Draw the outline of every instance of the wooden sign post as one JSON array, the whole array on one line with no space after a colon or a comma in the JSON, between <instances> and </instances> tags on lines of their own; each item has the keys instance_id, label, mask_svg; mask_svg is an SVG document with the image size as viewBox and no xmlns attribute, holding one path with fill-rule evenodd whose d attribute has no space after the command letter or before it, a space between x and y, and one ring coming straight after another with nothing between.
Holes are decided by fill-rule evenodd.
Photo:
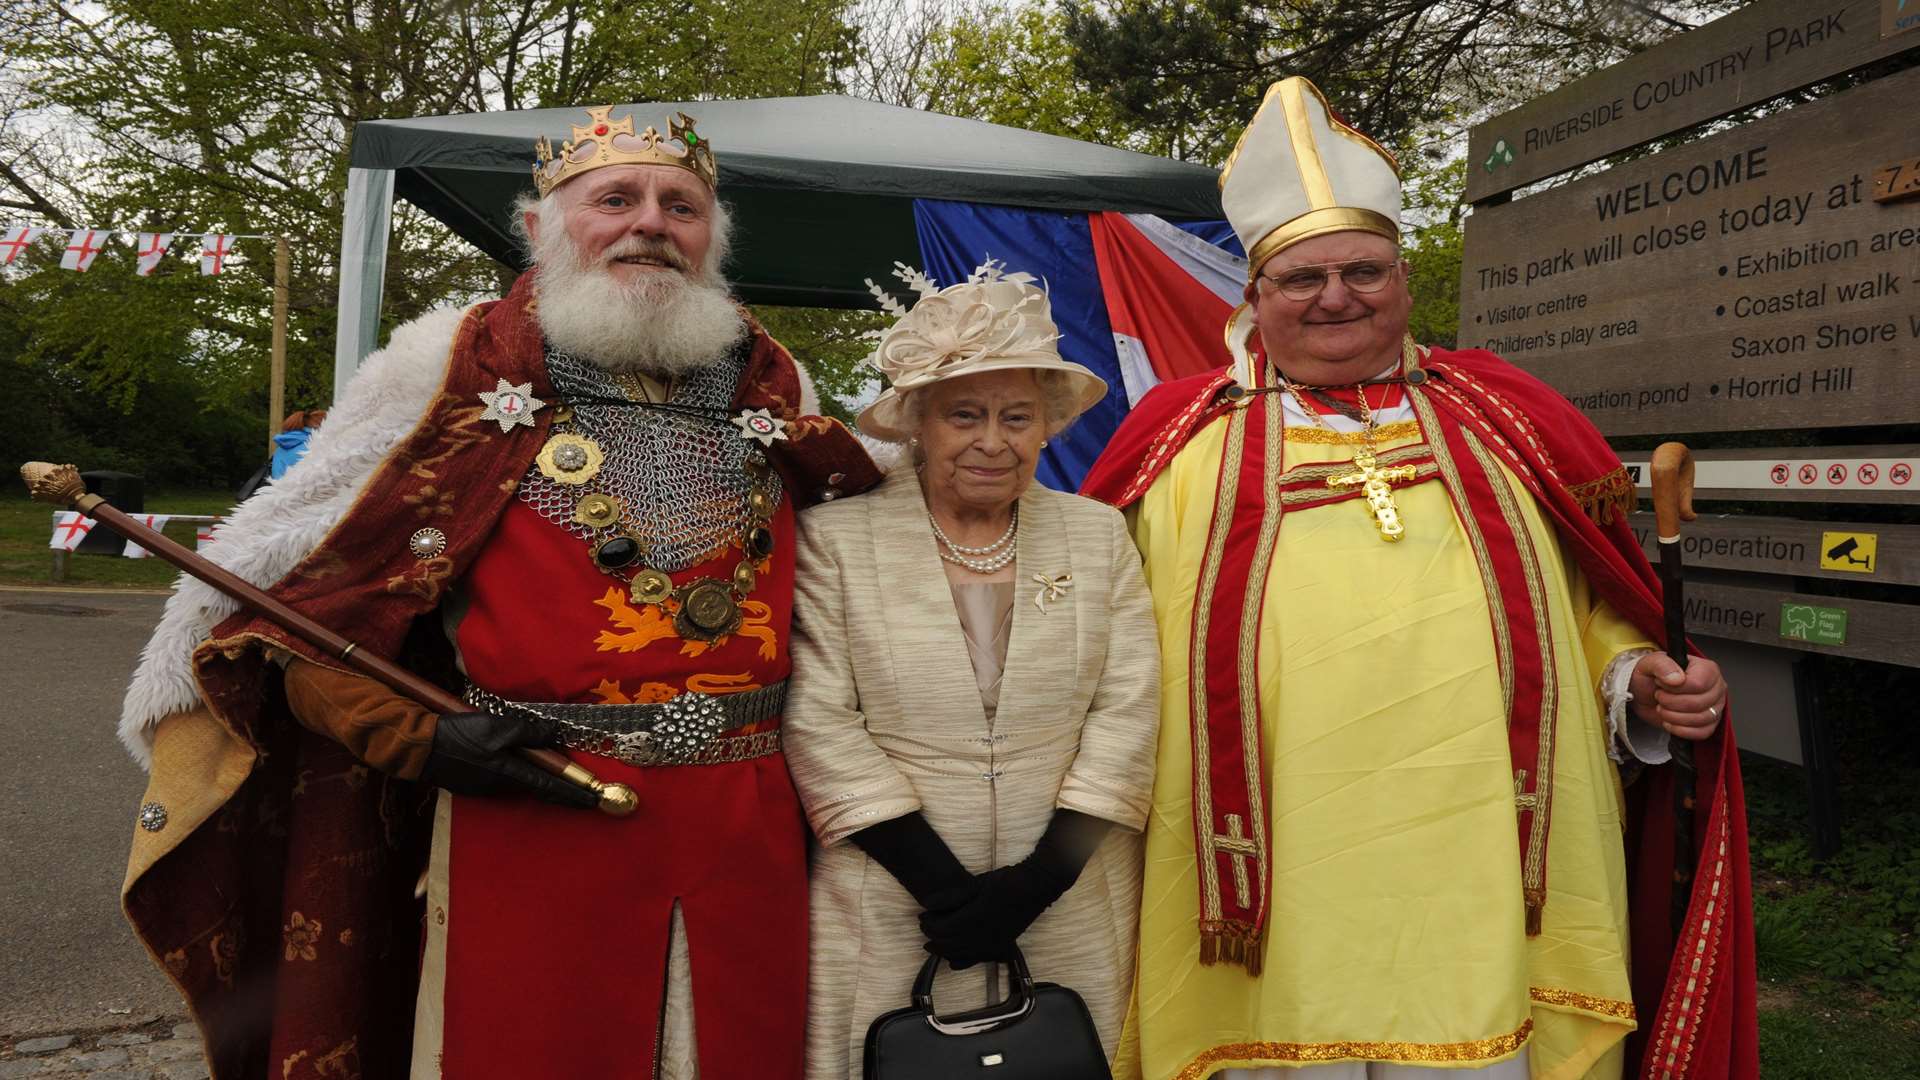
<instances>
[{"instance_id":1,"label":"wooden sign post","mask_svg":"<svg viewBox=\"0 0 1920 1080\"><path fill-rule=\"evenodd\" d=\"M1697 450L1697 499L1892 505L1920 503L1920 445L1769 445L1765 432L1920 424L1920 123L1920 67L1911 67L1735 126L1703 124L1920 48L1920 11L1911 0L1760 0L1477 126L1471 134L1458 344L1489 349L1549 383L1609 436L1664 437L1716 432L1760 432L1751 449ZM1755 685L1780 685L1789 667L1795 693L1747 696L1740 722L1771 736L1797 729L1819 856L1838 847L1828 736L1810 674L1826 655L1920 668L1920 582L1920 526L1762 516L1706 513L1687 534L1685 618L1692 634L1764 647L1735 647ZM1528 186L1681 133L1668 149L1522 195ZM1649 494L1650 459L1644 450L1620 455L1642 496ZM1643 513L1631 521L1651 554L1653 531Z\"/></svg>"}]
</instances>

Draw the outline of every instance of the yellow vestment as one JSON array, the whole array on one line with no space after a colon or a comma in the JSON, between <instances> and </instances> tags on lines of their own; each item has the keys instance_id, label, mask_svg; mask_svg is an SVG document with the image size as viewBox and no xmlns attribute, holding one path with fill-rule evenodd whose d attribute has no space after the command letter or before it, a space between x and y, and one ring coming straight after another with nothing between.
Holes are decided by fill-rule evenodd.
<instances>
[{"instance_id":1,"label":"yellow vestment","mask_svg":"<svg viewBox=\"0 0 1920 1080\"><path fill-rule=\"evenodd\" d=\"M1257 662L1273 869L1262 975L1234 963L1200 964L1188 672L1192 617L1228 424L1219 418L1195 434L1131 511L1154 599L1164 671L1157 782L1149 818L1135 1009L1115 1075L1197 1080L1219 1069L1360 1060L1476 1068L1528 1049L1534 1077L1619 1076L1634 1015L1627 973L1628 920L1620 797L1597 679L1620 651L1650 644L1594 596L1522 485L1501 466L1542 564L1560 693L1543 932L1525 936L1513 773L1486 586L1439 478L1394 488L1406 539L1384 544L1362 499L1284 511L1264 593ZM1283 468L1351 461L1354 437L1289 426ZM1421 442L1409 421L1381 431L1380 451Z\"/></svg>"}]
</instances>

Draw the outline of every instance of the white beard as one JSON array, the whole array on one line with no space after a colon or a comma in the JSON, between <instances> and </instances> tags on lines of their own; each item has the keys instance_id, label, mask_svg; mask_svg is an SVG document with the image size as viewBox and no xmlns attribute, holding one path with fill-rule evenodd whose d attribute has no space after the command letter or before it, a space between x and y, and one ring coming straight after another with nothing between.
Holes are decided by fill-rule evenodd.
<instances>
[{"instance_id":1,"label":"white beard","mask_svg":"<svg viewBox=\"0 0 1920 1080\"><path fill-rule=\"evenodd\" d=\"M669 269L651 272L630 283L615 279L605 264L585 268L564 228L547 228L536 245L538 320L549 343L575 357L612 371L639 370L666 376L705 368L724 358L747 333L746 321L717 273L703 273L697 278Z\"/></svg>"}]
</instances>

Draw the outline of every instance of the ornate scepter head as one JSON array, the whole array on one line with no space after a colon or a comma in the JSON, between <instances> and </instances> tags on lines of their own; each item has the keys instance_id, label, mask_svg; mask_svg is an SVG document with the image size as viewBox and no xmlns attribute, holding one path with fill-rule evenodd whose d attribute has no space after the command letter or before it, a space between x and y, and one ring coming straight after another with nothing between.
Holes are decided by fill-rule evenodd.
<instances>
[{"instance_id":1,"label":"ornate scepter head","mask_svg":"<svg viewBox=\"0 0 1920 1080\"><path fill-rule=\"evenodd\" d=\"M84 482L75 466L70 464L56 465L45 462L29 462L21 466L20 472L34 500L87 513L106 500L98 496L87 493Z\"/></svg>"}]
</instances>

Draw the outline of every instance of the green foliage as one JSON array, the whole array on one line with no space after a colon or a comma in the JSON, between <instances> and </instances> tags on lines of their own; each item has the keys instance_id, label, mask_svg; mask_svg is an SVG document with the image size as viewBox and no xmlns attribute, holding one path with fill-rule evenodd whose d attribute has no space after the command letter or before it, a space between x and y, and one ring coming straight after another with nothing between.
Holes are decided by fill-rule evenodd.
<instances>
[{"instance_id":1,"label":"green foliage","mask_svg":"<svg viewBox=\"0 0 1920 1080\"><path fill-rule=\"evenodd\" d=\"M842 311L811 308L759 306L753 310L767 332L803 361L821 398L824 413L850 423L854 415L848 404L876 386L878 376L861 362L872 350L872 342L863 335L890 323L890 318L879 312Z\"/></svg>"},{"instance_id":2,"label":"green foliage","mask_svg":"<svg viewBox=\"0 0 1920 1080\"><path fill-rule=\"evenodd\" d=\"M1906 1029L1909 1040L1920 1040L1920 899L1920 809L1912 795L1920 786L1920 750L1915 750L1911 719L1912 672L1906 669L1823 656L1816 676L1835 735L1843 847L1832 859L1817 863L1809 849L1804 772L1750 755L1742 758L1747 785L1759 963L1764 980L1792 987L1818 1001L1848 1006L1864 998L1872 1012Z\"/></svg>"},{"instance_id":3,"label":"green foliage","mask_svg":"<svg viewBox=\"0 0 1920 1080\"><path fill-rule=\"evenodd\" d=\"M1514 104L1565 81L1568 75L1618 61L1730 5L1716 0L1676 0L1660 4L1596 4L1588 0L1520 0L1516 2L1447 4L1431 0L1345 0L1339 3L1303 3L1298 0L1062 0L1075 68L1083 82L1109 91L1124 121L1142 133L1154 150L1193 160L1220 162L1271 82L1293 74L1311 77L1350 122L1387 146L1401 149L1416 132L1467 114Z\"/></svg>"},{"instance_id":4,"label":"green foliage","mask_svg":"<svg viewBox=\"0 0 1920 1080\"><path fill-rule=\"evenodd\" d=\"M1403 178L1407 195L1402 242L1403 252L1413 269L1410 285L1413 301L1409 322L1410 333L1417 342L1448 347L1456 346L1461 266L1464 234L1459 205L1465 189L1466 164L1464 160L1443 161L1424 151L1416 151L1403 159Z\"/></svg>"},{"instance_id":5,"label":"green foliage","mask_svg":"<svg viewBox=\"0 0 1920 1080\"><path fill-rule=\"evenodd\" d=\"M1049 6L1027 4L1011 6L996 1L939 30L931 44L936 56L927 66L927 92L922 107L937 112L1112 145L1126 145L1134 133L1121 119L1110 97L1075 76L1072 66L1061 61L1072 52L1063 13Z\"/></svg>"}]
</instances>

